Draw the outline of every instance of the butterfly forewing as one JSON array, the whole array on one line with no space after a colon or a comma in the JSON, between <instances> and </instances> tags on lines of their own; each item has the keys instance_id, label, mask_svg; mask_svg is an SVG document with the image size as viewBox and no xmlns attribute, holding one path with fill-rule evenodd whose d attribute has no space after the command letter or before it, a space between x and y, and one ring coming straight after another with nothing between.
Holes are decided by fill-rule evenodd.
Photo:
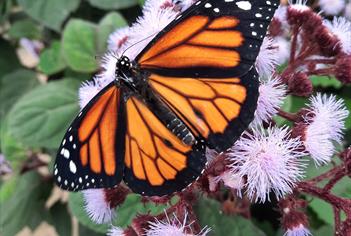
<instances>
[{"instance_id":1,"label":"butterfly forewing","mask_svg":"<svg viewBox=\"0 0 351 236\"><path fill-rule=\"evenodd\" d=\"M279 4L278 0L266 1L260 0L248 1L208 0L197 2L162 31L140 54L136 59L142 68L164 76L185 77L207 77L216 78L239 77L247 73L251 68L255 61L260 49L262 42L275 11Z\"/></svg>"},{"instance_id":2,"label":"butterfly forewing","mask_svg":"<svg viewBox=\"0 0 351 236\"><path fill-rule=\"evenodd\" d=\"M58 152L54 169L55 181L61 188L72 191L77 191L90 188L107 188L115 186L121 181L123 173L124 130L125 124L121 90L111 83L90 101L88 105L84 108L73 122L64 137Z\"/></svg>"},{"instance_id":3,"label":"butterfly forewing","mask_svg":"<svg viewBox=\"0 0 351 236\"><path fill-rule=\"evenodd\" d=\"M190 145L184 144L175 134L168 130L161 118L157 117L153 111L144 103L139 99L135 97L131 97L126 104L127 120L125 158L125 166L124 181L134 192L149 196L160 196L170 194L182 190L194 181L200 175L204 168L206 162L205 151L205 146L200 141Z\"/></svg>"}]
</instances>

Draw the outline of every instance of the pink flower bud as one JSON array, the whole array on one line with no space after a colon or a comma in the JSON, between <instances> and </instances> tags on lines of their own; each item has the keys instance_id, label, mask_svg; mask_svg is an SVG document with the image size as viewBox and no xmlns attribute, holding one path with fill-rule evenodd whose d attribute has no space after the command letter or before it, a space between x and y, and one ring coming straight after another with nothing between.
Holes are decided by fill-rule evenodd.
<instances>
[{"instance_id":1,"label":"pink flower bud","mask_svg":"<svg viewBox=\"0 0 351 236\"><path fill-rule=\"evenodd\" d=\"M299 72L289 79L288 83L288 87L291 93L298 96L302 96L307 97L312 94L313 90L313 86L307 75L308 74L306 74L302 72Z\"/></svg>"},{"instance_id":2,"label":"pink flower bud","mask_svg":"<svg viewBox=\"0 0 351 236\"><path fill-rule=\"evenodd\" d=\"M335 75L338 80L345 84L350 84L351 82L351 55L345 55L338 58L338 59L335 66Z\"/></svg>"}]
</instances>

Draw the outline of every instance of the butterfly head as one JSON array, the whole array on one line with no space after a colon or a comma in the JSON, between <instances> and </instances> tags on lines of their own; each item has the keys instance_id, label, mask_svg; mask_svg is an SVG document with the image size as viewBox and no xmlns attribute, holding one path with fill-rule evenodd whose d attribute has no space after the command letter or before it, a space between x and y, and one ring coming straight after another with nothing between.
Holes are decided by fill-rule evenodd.
<instances>
[{"instance_id":1,"label":"butterfly head","mask_svg":"<svg viewBox=\"0 0 351 236\"><path fill-rule=\"evenodd\" d=\"M132 64L130 60L127 56L123 56L119 58L116 64L116 74L118 77L122 77L129 76L131 72L132 66Z\"/></svg>"}]
</instances>

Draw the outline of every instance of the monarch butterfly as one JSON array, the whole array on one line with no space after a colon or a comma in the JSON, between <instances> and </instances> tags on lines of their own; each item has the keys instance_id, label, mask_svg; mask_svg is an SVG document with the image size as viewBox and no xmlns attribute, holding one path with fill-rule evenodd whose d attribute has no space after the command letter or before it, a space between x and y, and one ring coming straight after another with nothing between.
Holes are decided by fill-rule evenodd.
<instances>
[{"instance_id":1,"label":"monarch butterfly","mask_svg":"<svg viewBox=\"0 0 351 236\"><path fill-rule=\"evenodd\" d=\"M55 181L61 188L72 191L77 191L90 188L112 188L123 180L134 192L149 196L160 196L183 190L200 176L206 165L205 151L207 146L219 152L227 150L239 137L253 119L258 97L258 77L254 64L267 29L276 9L279 5L278 0L265 1L261 0L200 0L195 3L160 32L133 61L124 55L118 59L115 79L94 97L82 110L73 122L64 137L58 152L54 169Z\"/></svg>"}]
</instances>

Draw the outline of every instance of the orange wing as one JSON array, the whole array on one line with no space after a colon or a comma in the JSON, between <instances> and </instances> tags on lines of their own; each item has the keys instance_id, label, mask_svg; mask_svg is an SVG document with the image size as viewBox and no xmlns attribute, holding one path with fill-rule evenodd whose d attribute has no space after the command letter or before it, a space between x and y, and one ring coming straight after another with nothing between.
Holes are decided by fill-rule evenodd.
<instances>
[{"instance_id":1,"label":"orange wing","mask_svg":"<svg viewBox=\"0 0 351 236\"><path fill-rule=\"evenodd\" d=\"M121 105L121 95L119 89L112 83L91 100L89 103L82 111L74 121L68 130L63 140L57 156L54 172L56 181L61 188L76 191L88 188L112 187L120 182L122 178L123 158L117 158L123 151L124 146L116 147L121 140L118 141L118 131L122 129L120 124L124 120L122 116L117 113Z\"/></svg>"},{"instance_id":2,"label":"orange wing","mask_svg":"<svg viewBox=\"0 0 351 236\"><path fill-rule=\"evenodd\" d=\"M155 195L161 196L181 190L194 181L201 173L206 162L205 154L205 149L202 143L198 142L191 146L182 143L176 135L169 131L159 118L140 100L132 96L126 103L126 111L127 127L125 141L125 175L124 180L129 187L135 192L150 196Z\"/></svg>"},{"instance_id":3,"label":"orange wing","mask_svg":"<svg viewBox=\"0 0 351 236\"><path fill-rule=\"evenodd\" d=\"M160 38L155 45L143 54L138 61L143 68L172 68L197 67L213 67L232 68L239 65L241 59L239 53L233 49L240 47L244 43L244 38L241 32L234 30L233 27L237 26L239 21L236 17L224 16L211 21L209 17L205 16L194 16L186 19Z\"/></svg>"},{"instance_id":4,"label":"orange wing","mask_svg":"<svg viewBox=\"0 0 351 236\"><path fill-rule=\"evenodd\" d=\"M166 77L154 74L149 77L149 82L152 88L163 100L179 118L181 118L197 137L201 137L205 139L210 147L216 149L221 152L230 147L235 139L237 139L252 119L255 110L258 93L257 88L257 75L254 69L245 76L238 78L227 78L223 79L213 78L186 78ZM248 80L251 80L249 85Z\"/></svg>"}]
</instances>

